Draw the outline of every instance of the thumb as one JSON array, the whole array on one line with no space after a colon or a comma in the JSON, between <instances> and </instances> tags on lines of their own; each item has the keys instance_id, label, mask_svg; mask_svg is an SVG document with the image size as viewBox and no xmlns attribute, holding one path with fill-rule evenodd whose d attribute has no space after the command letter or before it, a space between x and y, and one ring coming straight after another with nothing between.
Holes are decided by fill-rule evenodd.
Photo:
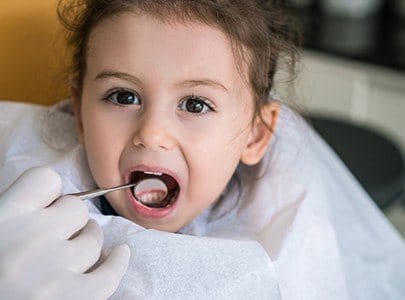
<instances>
[{"instance_id":1,"label":"thumb","mask_svg":"<svg viewBox=\"0 0 405 300\"><path fill-rule=\"evenodd\" d=\"M47 167L35 167L26 171L5 191L0 195L1 201L3 205L10 205L15 208L17 206L19 211L29 210L40 207L45 207L52 203L56 198L60 196L62 189L62 182L60 176L53 170Z\"/></svg>"}]
</instances>

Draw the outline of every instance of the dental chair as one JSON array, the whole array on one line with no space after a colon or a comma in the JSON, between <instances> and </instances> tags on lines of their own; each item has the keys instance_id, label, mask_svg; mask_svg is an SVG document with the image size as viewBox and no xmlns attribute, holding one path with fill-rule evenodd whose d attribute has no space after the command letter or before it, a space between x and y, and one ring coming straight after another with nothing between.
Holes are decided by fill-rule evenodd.
<instances>
[{"instance_id":1,"label":"dental chair","mask_svg":"<svg viewBox=\"0 0 405 300\"><path fill-rule=\"evenodd\" d=\"M397 201L401 201L405 206L405 167L404 158L398 146L386 135L374 129L358 125L346 120L331 117L318 114L310 116L310 120L314 128L335 151L345 163L364 188L379 207L384 210L388 208L391 204Z\"/></svg>"}]
</instances>

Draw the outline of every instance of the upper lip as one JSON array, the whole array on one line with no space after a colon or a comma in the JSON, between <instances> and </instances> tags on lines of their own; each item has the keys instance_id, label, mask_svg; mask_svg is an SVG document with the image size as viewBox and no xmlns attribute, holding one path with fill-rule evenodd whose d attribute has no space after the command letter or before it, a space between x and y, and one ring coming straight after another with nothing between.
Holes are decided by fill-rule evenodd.
<instances>
[{"instance_id":1,"label":"upper lip","mask_svg":"<svg viewBox=\"0 0 405 300\"><path fill-rule=\"evenodd\" d=\"M136 171L145 172L151 172L164 173L169 175L175 179L179 185L180 187L180 182L181 182L177 174L170 170L160 166L150 166L142 164L141 165L137 165L130 168L126 171L124 177L125 183L130 183L131 174Z\"/></svg>"}]
</instances>

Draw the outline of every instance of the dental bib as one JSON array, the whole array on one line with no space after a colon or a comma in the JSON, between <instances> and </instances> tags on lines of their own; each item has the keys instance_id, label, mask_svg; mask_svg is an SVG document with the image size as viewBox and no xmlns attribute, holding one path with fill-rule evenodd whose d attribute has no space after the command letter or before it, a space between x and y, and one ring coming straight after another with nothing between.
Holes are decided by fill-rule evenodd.
<instances>
[{"instance_id":1,"label":"dental bib","mask_svg":"<svg viewBox=\"0 0 405 300\"><path fill-rule=\"evenodd\" d=\"M278 125L264 159L255 167L240 165L220 199L177 234L145 229L121 217L101 214L99 199L87 201L91 216L102 226L104 233L103 257L116 245L127 243L131 249L131 258L128 270L112 299L215 298L323 299L403 299L405 295L405 242L374 204L347 169L317 134L297 115L283 105ZM2 102L0 108L2 119L0 123L0 191L2 191L26 169L39 165L48 165L57 171L63 179L63 193L74 193L94 188L83 148L76 139L70 105L66 103L48 107ZM141 190L154 190L157 182L144 186ZM154 203L157 197L142 201Z\"/></svg>"}]
</instances>

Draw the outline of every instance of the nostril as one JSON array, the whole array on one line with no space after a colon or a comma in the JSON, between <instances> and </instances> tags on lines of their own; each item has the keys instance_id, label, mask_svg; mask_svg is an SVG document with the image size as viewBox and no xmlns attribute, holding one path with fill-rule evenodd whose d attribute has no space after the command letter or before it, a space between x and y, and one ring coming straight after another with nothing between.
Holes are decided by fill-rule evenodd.
<instances>
[{"instance_id":1,"label":"nostril","mask_svg":"<svg viewBox=\"0 0 405 300\"><path fill-rule=\"evenodd\" d=\"M135 133L132 139L132 142L134 146L147 149L153 150L157 150L161 149L166 150L171 150L174 145L174 139L164 128L159 130L149 131L144 131Z\"/></svg>"},{"instance_id":2,"label":"nostril","mask_svg":"<svg viewBox=\"0 0 405 300\"><path fill-rule=\"evenodd\" d=\"M132 141L133 145L140 148L155 150L171 150L175 144L175 130L173 120L164 116L164 111L160 108L154 108L145 106L142 111L142 113L138 115L134 123Z\"/></svg>"}]
</instances>

